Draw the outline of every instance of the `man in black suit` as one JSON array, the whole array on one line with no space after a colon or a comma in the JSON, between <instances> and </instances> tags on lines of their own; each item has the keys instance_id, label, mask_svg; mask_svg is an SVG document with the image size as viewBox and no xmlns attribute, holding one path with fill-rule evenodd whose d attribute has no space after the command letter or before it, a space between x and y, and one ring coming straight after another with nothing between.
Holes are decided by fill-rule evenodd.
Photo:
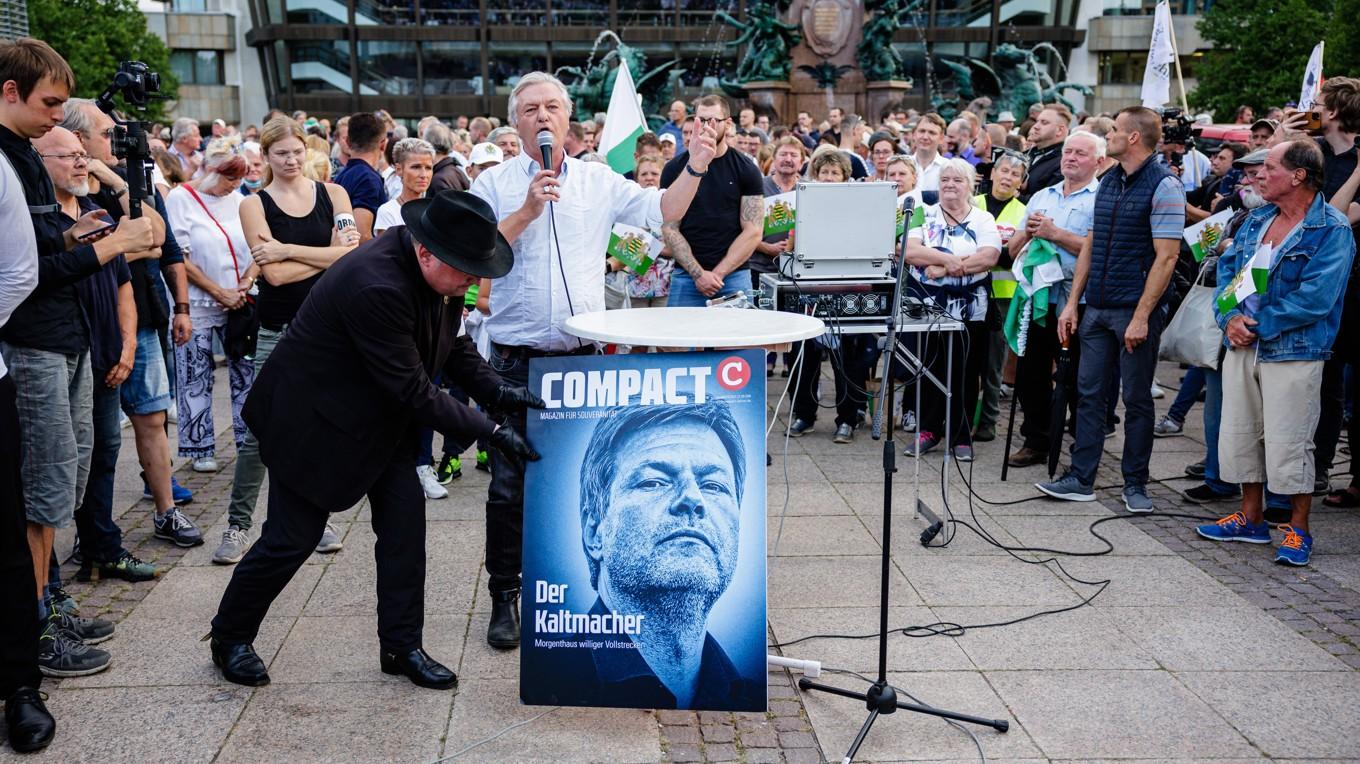
<instances>
[{"instance_id":1,"label":"man in black suit","mask_svg":"<svg viewBox=\"0 0 1360 764\"><path fill-rule=\"evenodd\" d=\"M406 676L419 686L448 690L458 682L455 675L422 650L425 537L424 497L415 473L419 428L428 427L465 442L484 437L508 458L537 460L538 454L510 427L500 427L431 383L438 371L480 400L493 401L500 411L545 405L525 389L506 385L464 337L458 337L464 291L480 278L498 278L512 269L513 256L486 201L465 192L447 191L402 206L404 226L396 226L338 261L316 285L256 381L243 410L270 476L269 514L260 539L236 569L212 624L212 657L228 680L253 687L269 683L268 673L251 645L270 605L314 549L330 512L344 511L368 495L376 543L380 661L383 672Z\"/></svg>"}]
</instances>

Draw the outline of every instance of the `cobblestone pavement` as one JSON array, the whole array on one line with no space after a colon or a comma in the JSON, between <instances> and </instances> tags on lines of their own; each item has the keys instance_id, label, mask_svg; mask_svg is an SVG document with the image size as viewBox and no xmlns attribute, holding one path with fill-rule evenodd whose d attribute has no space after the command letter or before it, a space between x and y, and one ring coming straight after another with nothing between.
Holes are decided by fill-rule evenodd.
<instances>
[{"instance_id":1,"label":"cobblestone pavement","mask_svg":"<svg viewBox=\"0 0 1360 764\"><path fill-rule=\"evenodd\" d=\"M1098 551L1086 528L1100 517L1126 517L1097 528L1115 547L1104 557L1063 557L1062 567L1078 580L1111 582L1090 605L1000 628L971 627L944 635L910 640L898 630L888 641L889 679L925 702L1011 723L1009 734L973 727L976 740L936 719L906 713L880 718L856 761L977 761L980 747L990 762L1357 760L1360 686L1360 514L1316 508L1314 563L1304 570L1276 566L1271 547L1210 543L1195 536L1191 520L1160 515L1128 517L1113 487L1089 505L1029 500L1042 469L1012 470L1009 482L998 480L1003 441L980 444L971 471L975 505L951 468L946 494L937 460L897 457L890 624L986 624L1077 606L1095 590L1047 565L1024 565L960 527L946 548L926 550L916 539L924 524L912 514L915 468L921 467L921 501L984 528L1001 544ZM525 707L517 703L518 656L491 651L482 640L488 611L480 565L486 475L469 469L446 500L430 502L425 644L461 676L458 694L424 691L377 672L371 530L364 504L334 516L347 545L338 555L315 555L276 603L256 642L275 680L269 688L249 689L223 683L209 664L202 638L231 570L208 562L224 525L234 454L229 445L218 454L221 472L201 476L182 467L176 475L197 497L184 511L204 529L207 545L186 551L151 538L151 502L141 501L131 433L126 431L115 500L129 550L164 569L156 582L76 581L74 564L62 572L84 612L119 622L112 669L98 676L45 683L60 726L57 743L32 761L249 762L272 761L817 762L840 759L864 718L862 703L796 689L797 673L769 671L769 711L763 714ZM874 674L877 654L874 640L816 639L776 646L814 634L871 634L877 627L879 553L882 535L880 445L861 433L850 446L831 445L829 416L806 438L768 443L769 629L773 652L822 661L825 683L864 689L849 673ZM1203 456L1197 406L1184 436L1156 441L1150 492L1162 512L1226 515L1232 504L1197 507L1181 501L1183 467ZM1108 441L1098 484L1118 486L1120 436ZM227 422L223 374L218 375L217 422ZM783 388L776 376L769 392L771 406ZM1177 370L1163 366L1159 378L1174 382Z\"/></svg>"}]
</instances>

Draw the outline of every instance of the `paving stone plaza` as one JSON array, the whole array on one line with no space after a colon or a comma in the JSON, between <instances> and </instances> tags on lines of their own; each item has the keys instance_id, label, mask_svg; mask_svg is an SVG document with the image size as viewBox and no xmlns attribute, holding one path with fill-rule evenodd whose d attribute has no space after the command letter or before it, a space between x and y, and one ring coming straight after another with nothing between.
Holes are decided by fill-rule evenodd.
<instances>
[{"instance_id":1,"label":"paving stone plaza","mask_svg":"<svg viewBox=\"0 0 1360 764\"><path fill-rule=\"evenodd\" d=\"M1188 520L1155 515L1105 522L1096 528L1115 547L1108 556L1060 557L1062 567L1024 563L958 525L943 549L926 549L917 541L924 524L911 516L913 459L898 458L890 626L994 623L1079 604L1109 582L1088 606L1003 627L913 637L895 632L887 647L891 681L924 703L1011 722L1008 734L974 727L976 738L939 720L905 712L879 719L856 761L952 761L1000 762L1169 762L1358 761L1360 751L1360 515L1314 505L1312 566L1292 570L1272 564L1273 548L1201 541ZM232 569L209 562L225 523L235 449L218 445L219 474L176 473L197 497L185 510L204 530L209 543L186 552L151 538L151 504L142 501L131 431L126 429L114 508L133 552L164 570L156 581L79 583L69 562L63 572L84 613L116 621L112 668L95 676L44 683L59 734L35 762L698 762L839 762L864 718L863 706L849 700L798 691L796 673L770 671L767 714L522 707L518 701L518 653L495 653L483 640L490 608L482 563L487 475L468 468L443 500L429 502L425 647L460 675L457 693L425 690L378 671L372 530L365 504L336 516L346 547L332 556L314 555L275 604L256 644L274 683L254 690L225 683L212 667L204 635ZM803 439L771 438L768 476L769 632L774 643L816 634L868 635L876 631L882 525L880 446L861 431L851 445L832 445L829 414ZM955 515L1007 545L1098 552L1104 545L1086 530L1095 519L1125 514L1115 487L1091 503L974 504L953 472L948 502ZM1194 508L1175 493L1197 484L1178 476L1204 453L1197 406L1183 436L1157 440L1151 464L1158 510L1219 515L1232 511L1230 503ZM979 443L971 485L986 501L1007 502L1032 496L1043 467L1012 470L1008 482L999 481L1003 442ZM873 639L815 639L781 650L788 657L816 659L829 669L871 675L877 668ZM231 442L225 369L217 370L217 443ZM939 458L922 463L922 499L941 509ZM1109 440L1098 486L1118 486L1120 435ZM850 673L825 673L824 681L857 690L865 684ZM1180 372L1163 364L1158 378L1174 387ZM785 381L776 375L767 394L772 408ZM0 747L0 762L20 760L6 747Z\"/></svg>"}]
</instances>

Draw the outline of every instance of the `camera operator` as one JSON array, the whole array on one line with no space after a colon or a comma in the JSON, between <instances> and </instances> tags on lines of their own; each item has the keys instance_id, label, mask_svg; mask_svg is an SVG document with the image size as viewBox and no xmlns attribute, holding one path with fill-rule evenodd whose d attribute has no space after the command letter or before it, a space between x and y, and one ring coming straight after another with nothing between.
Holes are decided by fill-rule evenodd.
<instances>
[{"instance_id":1,"label":"camera operator","mask_svg":"<svg viewBox=\"0 0 1360 764\"><path fill-rule=\"evenodd\" d=\"M171 399L163 336L168 326L171 340L178 346L188 342L192 329L188 308L188 287L182 252L174 236L164 222L167 216L160 191L148 188L154 208L144 204L142 213L152 221L157 255L143 258L129 258L133 296L137 312L137 351L132 373L120 387L120 403L132 424L145 489L149 492L158 511L164 511L185 499L175 494L188 492L173 483L171 452L165 426ZM88 99L71 99L65 106L62 126L74 132L91 158L90 175L97 184L90 197L116 220L122 220L131 207L126 163L120 164L112 140L115 128L114 120ZM120 556L112 560L96 560L103 575L141 581L155 575L155 567L132 556ZM166 299L167 286L171 300Z\"/></svg>"},{"instance_id":2,"label":"camera operator","mask_svg":"<svg viewBox=\"0 0 1360 764\"><path fill-rule=\"evenodd\" d=\"M21 477L28 523L27 536L40 615L48 615L42 597L57 527L68 527L83 490L92 446L90 336L75 283L95 273L121 253L150 248L154 234L149 219L125 221L109 234L100 209L87 212L68 227L55 196L52 180L30 140L45 136L63 117L63 105L75 84L68 64L45 43L29 38L0 46L0 146L19 177L29 207L38 257L38 289L16 309L0 336L0 347L17 389L22 458ZM83 646L69 642L52 618L40 646L39 661L45 671L58 675L88 658Z\"/></svg>"},{"instance_id":3,"label":"camera operator","mask_svg":"<svg viewBox=\"0 0 1360 764\"><path fill-rule=\"evenodd\" d=\"M1162 121L1163 139L1159 147L1162 160L1182 182L1186 193L1193 192L1205 183L1211 172L1209 159L1195 148L1192 129L1192 123L1183 113L1181 109L1172 107L1161 111Z\"/></svg>"}]
</instances>

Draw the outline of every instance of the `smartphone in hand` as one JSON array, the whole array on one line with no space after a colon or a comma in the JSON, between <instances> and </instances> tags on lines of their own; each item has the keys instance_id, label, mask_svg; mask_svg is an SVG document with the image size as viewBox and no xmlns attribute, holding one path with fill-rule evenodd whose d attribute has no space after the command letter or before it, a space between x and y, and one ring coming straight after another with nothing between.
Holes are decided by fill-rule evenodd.
<instances>
[{"instance_id":1,"label":"smartphone in hand","mask_svg":"<svg viewBox=\"0 0 1360 764\"><path fill-rule=\"evenodd\" d=\"M86 244L99 240L111 233L117 228L118 223L110 218L100 218L108 223L101 227L85 233L76 237L76 239L79 243Z\"/></svg>"}]
</instances>

